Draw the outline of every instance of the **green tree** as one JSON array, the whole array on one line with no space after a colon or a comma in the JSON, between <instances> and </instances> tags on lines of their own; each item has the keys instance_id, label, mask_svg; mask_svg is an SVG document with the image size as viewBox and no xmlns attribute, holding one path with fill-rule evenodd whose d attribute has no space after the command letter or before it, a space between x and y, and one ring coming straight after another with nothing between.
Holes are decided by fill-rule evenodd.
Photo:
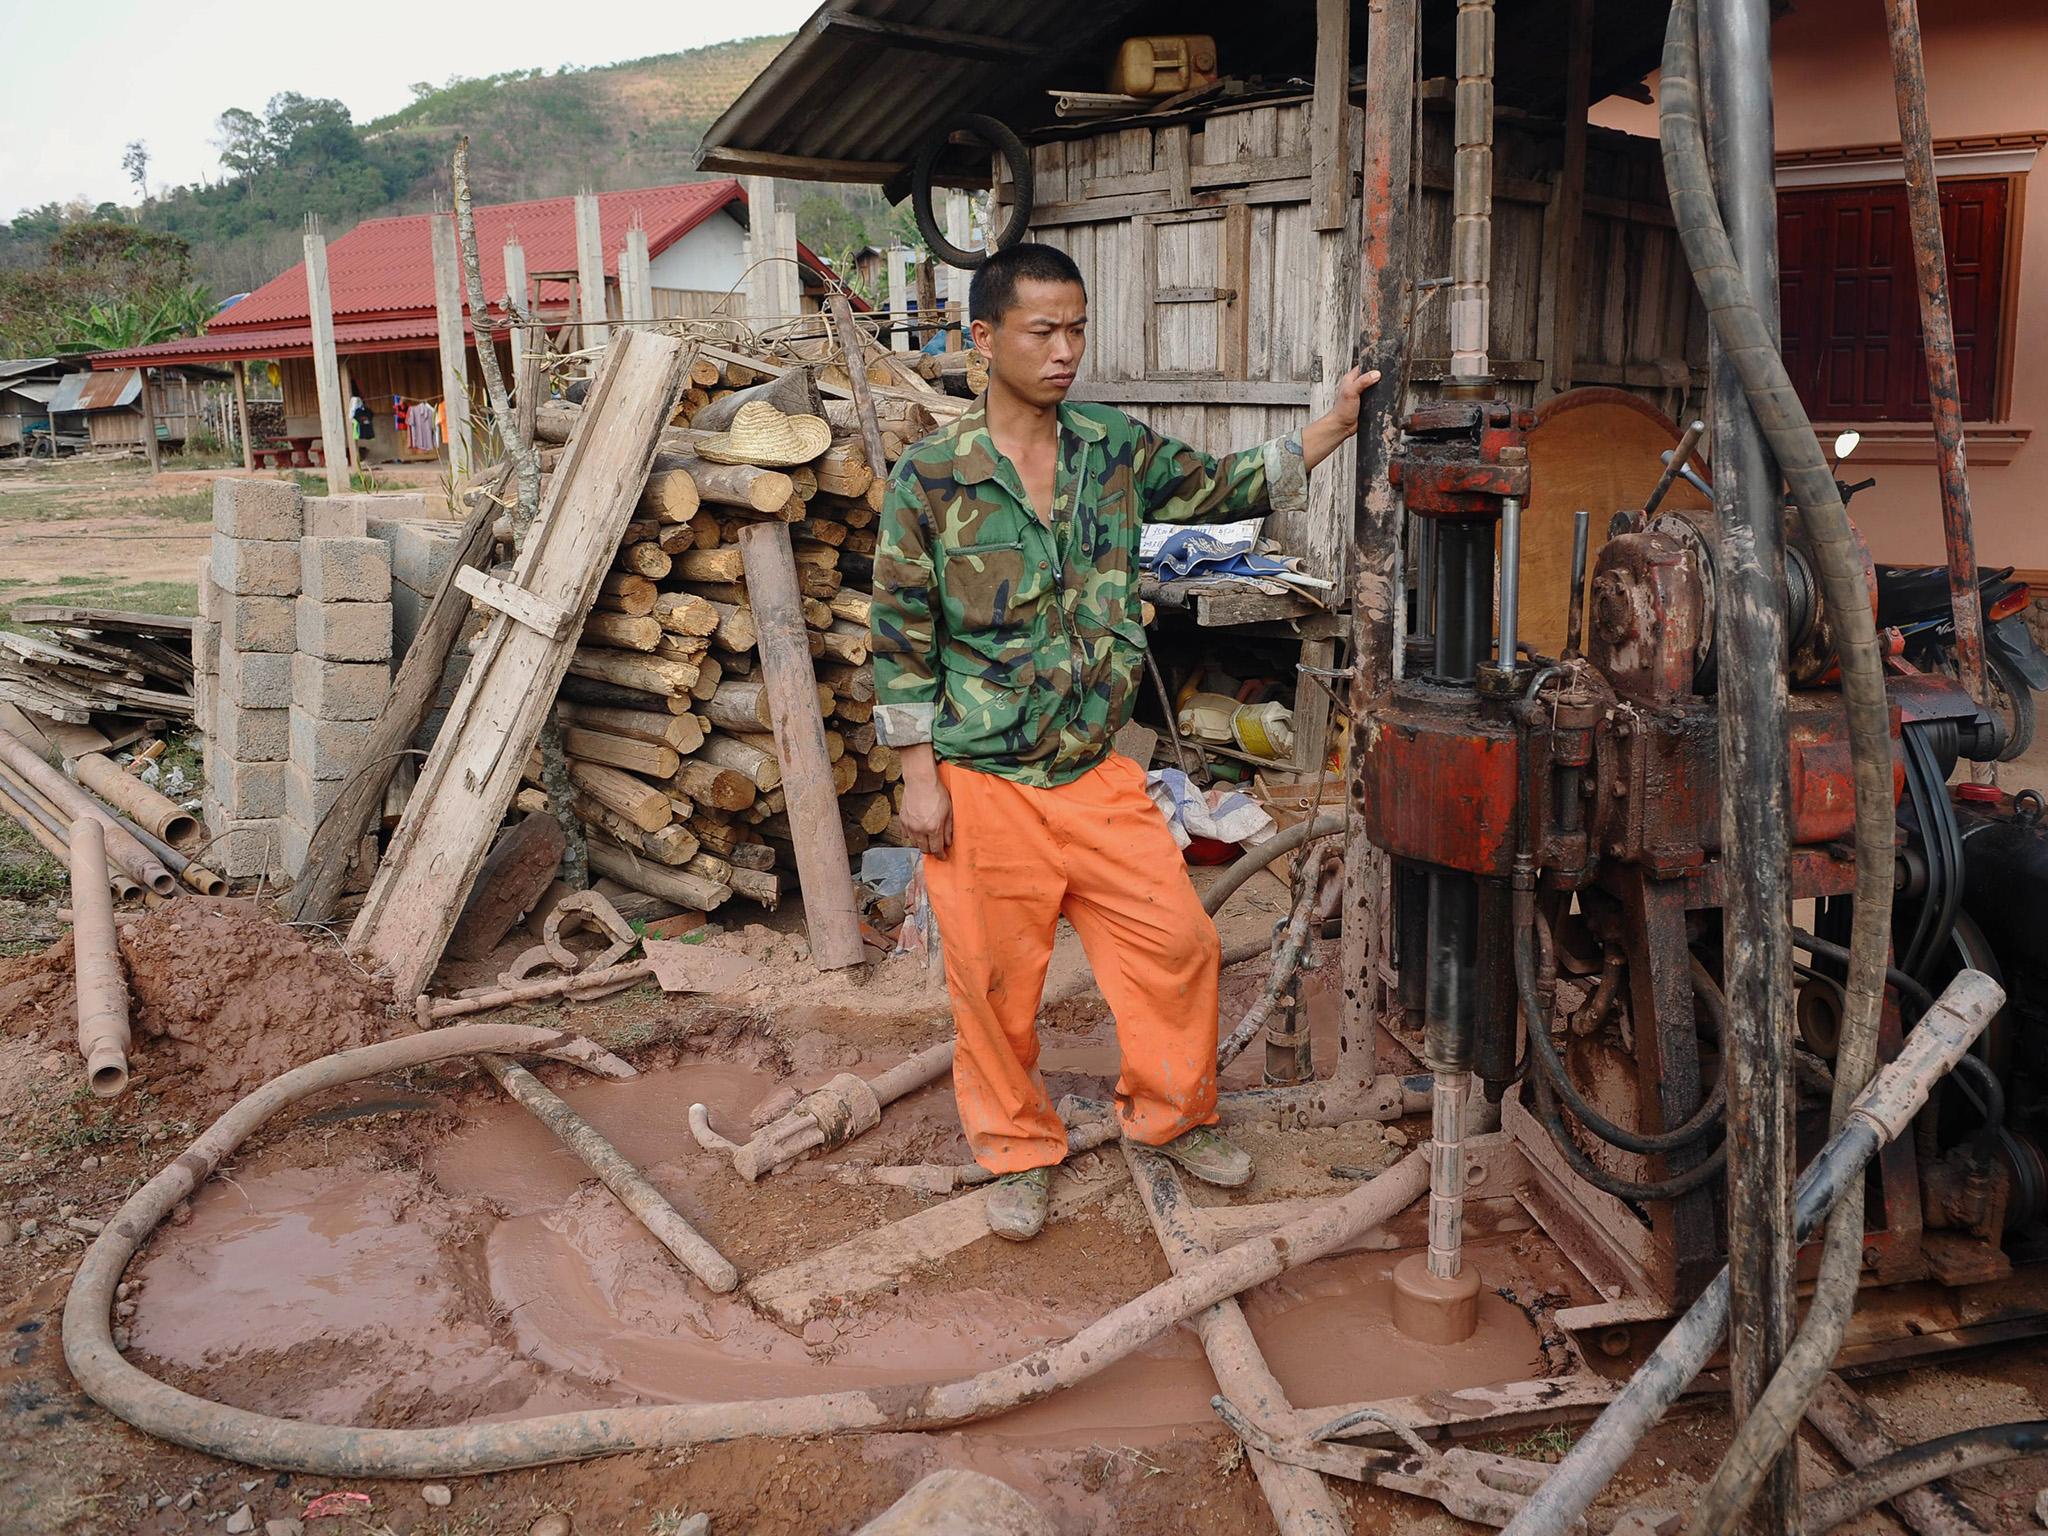
<instances>
[{"instance_id":1,"label":"green tree","mask_svg":"<svg viewBox=\"0 0 2048 1536\"><path fill-rule=\"evenodd\" d=\"M121 163L124 174L136 186L139 198L146 203L148 199L147 173L150 156L145 141L137 140L128 143L124 148Z\"/></svg>"}]
</instances>

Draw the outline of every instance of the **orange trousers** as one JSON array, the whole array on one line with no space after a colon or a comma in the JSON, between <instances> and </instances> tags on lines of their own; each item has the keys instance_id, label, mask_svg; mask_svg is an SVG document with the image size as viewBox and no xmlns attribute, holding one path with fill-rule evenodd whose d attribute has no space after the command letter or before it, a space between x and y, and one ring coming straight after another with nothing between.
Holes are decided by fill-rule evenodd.
<instances>
[{"instance_id":1,"label":"orange trousers","mask_svg":"<svg viewBox=\"0 0 2048 1536\"><path fill-rule=\"evenodd\" d=\"M1218 1043L1220 944L1162 816L1146 796L1144 771L1128 757L1113 754L1078 780L1055 788L1036 788L941 761L937 770L952 802L953 836L947 856L924 861L929 897L941 936L957 1036L953 1075L960 1118L975 1159L996 1174L1058 1164L1067 1153L1066 1136L1037 1067L1040 1050L1036 1020L1060 915L1073 924L1115 1021L1122 1063L1115 1093L1122 1130L1134 1141L1156 1145L1217 1119L1216 1054Z\"/></svg>"}]
</instances>

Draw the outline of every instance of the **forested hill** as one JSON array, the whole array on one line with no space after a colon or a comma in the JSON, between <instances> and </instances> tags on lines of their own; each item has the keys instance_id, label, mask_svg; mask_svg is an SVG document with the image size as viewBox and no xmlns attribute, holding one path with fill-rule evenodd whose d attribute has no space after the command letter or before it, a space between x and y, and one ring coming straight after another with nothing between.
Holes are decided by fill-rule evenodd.
<instances>
[{"instance_id":1,"label":"forested hill","mask_svg":"<svg viewBox=\"0 0 2048 1536\"><path fill-rule=\"evenodd\" d=\"M470 134L473 193L483 203L694 179L691 162L705 129L777 52L786 38L760 37L590 69L521 72L414 87L416 100L388 117L356 125L340 102L284 94L257 105L221 101L222 181L163 190L119 215L189 242L192 275L219 296L253 288L297 260L305 214L318 214L331 239L366 218L422 210L449 196L449 161L457 134ZM18 249L47 242L67 213L53 205L17 216L7 233Z\"/></svg>"}]
</instances>

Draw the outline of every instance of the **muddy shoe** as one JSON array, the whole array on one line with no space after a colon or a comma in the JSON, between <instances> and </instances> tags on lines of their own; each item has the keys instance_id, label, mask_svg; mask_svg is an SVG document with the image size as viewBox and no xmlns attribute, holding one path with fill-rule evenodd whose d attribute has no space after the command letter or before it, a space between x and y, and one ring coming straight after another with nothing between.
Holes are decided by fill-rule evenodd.
<instances>
[{"instance_id":1,"label":"muddy shoe","mask_svg":"<svg viewBox=\"0 0 2048 1536\"><path fill-rule=\"evenodd\" d=\"M1038 1235L1045 1223L1049 1201L1049 1169L1041 1167L1001 1176L992 1186L986 1208L989 1228L995 1235L1013 1241L1026 1241Z\"/></svg>"},{"instance_id":2,"label":"muddy shoe","mask_svg":"<svg viewBox=\"0 0 2048 1536\"><path fill-rule=\"evenodd\" d=\"M1194 1177L1212 1185L1233 1189L1245 1185L1252 1178L1252 1163L1249 1155L1233 1145L1210 1127L1197 1127L1154 1149L1168 1158Z\"/></svg>"}]
</instances>

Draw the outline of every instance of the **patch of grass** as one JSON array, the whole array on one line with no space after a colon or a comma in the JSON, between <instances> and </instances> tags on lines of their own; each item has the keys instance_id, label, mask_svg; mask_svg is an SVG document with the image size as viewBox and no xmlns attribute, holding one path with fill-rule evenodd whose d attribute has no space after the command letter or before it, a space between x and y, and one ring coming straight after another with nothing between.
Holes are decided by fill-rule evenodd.
<instances>
[{"instance_id":1,"label":"patch of grass","mask_svg":"<svg viewBox=\"0 0 2048 1536\"><path fill-rule=\"evenodd\" d=\"M68 887L68 870L10 815L0 815L0 898L29 902L52 899Z\"/></svg>"},{"instance_id":2,"label":"patch of grass","mask_svg":"<svg viewBox=\"0 0 2048 1536\"><path fill-rule=\"evenodd\" d=\"M1536 1431L1521 1440L1512 1442L1500 1437L1479 1443L1479 1448L1491 1454L1550 1464L1560 1463L1570 1451L1578 1438L1578 1432L1567 1425L1551 1425Z\"/></svg>"}]
</instances>

